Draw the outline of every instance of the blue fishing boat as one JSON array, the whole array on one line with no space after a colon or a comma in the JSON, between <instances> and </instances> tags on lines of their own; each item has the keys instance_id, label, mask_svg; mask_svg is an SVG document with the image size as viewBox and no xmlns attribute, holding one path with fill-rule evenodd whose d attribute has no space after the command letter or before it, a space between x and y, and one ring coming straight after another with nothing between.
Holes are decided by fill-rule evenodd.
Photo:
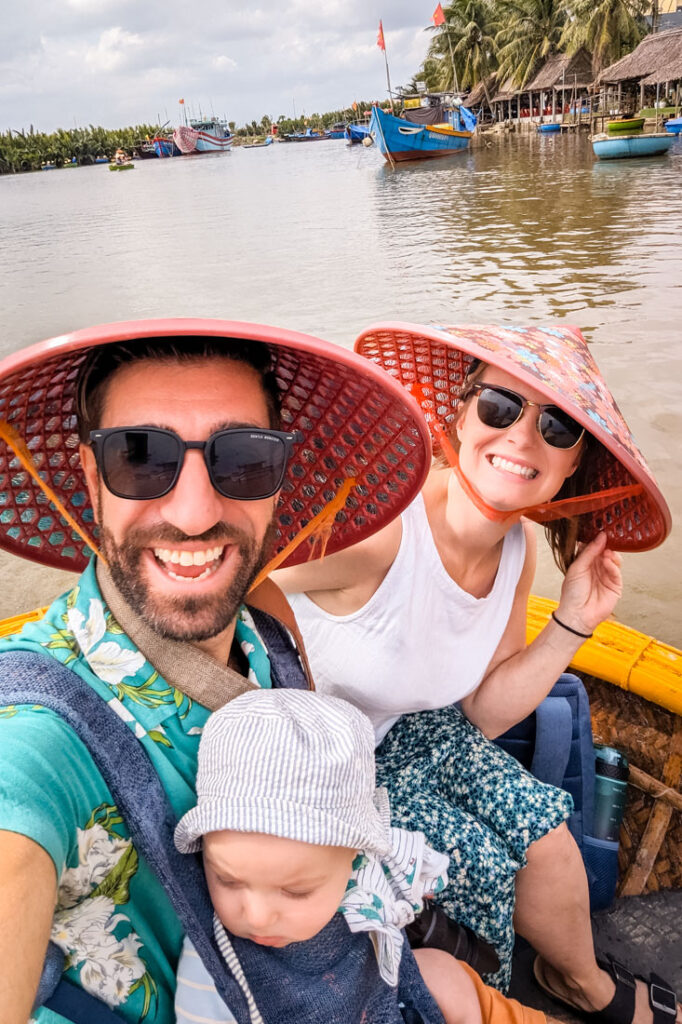
<instances>
[{"instance_id":1,"label":"blue fishing boat","mask_svg":"<svg viewBox=\"0 0 682 1024\"><path fill-rule=\"evenodd\" d=\"M346 122L337 122L331 126L327 133L328 137L331 139L342 139L345 137L346 127Z\"/></svg>"},{"instance_id":2,"label":"blue fishing boat","mask_svg":"<svg viewBox=\"0 0 682 1024\"><path fill-rule=\"evenodd\" d=\"M605 133L601 133L592 137L592 143L594 154L601 160L615 159L661 155L666 153L674 143L675 139L674 135L664 133L625 135L609 135Z\"/></svg>"},{"instance_id":3,"label":"blue fishing boat","mask_svg":"<svg viewBox=\"0 0 682 1024\"><path fill-rule=\"evenodd\" d=\"M537 132L544 134L548 134L559 133L561 129L560 123L549 122L551 123L537 124Z\"/></svg>"},{"instance_id":4,"label":"blue fishing boat","mask_svg":"<svg viewBox=\"0 0 682 1024\"><path fill-rule=\"evenodd\" d=\"M666 133L677 135L682 132L682 117L668 119L664 125Z\"/></svg>"},{"instance_id":5,"label":"blue fishing boat","mask_svg":"<svg viewBox=\"0 0 682 1024\"><path fill-rule=\"evenodd\" d=\"M152 141L153 146L158 158L182 156L182 154L171 137L156 136Z\"/></svg>"},{"instance_id":6,"label":"blue fishing boat","mask_svg":"<svg viewBox=\"0 0 682 1024\"><path fill-rule=\"evenodd\" d=\"M436 123L420 123L414 118L417 113L414 109L405 112L411 117L397 117L387 113L377 106L373 106L369 133L388 162L396 162L449 156L456 152L467 148L476 124L476 117L464 107L455 107L450 110L440 109L447 119ZM433 108L420 108L428 112Z\"/></svg>"},{"instance_id":7,"label":"blue fishing boat","mask_svg":"<svg viewBox=\"0 0 682 1024\"><path fill-rule=\"evenodd\" d=\"M368 123L358 124L360 123L350 123L346 126L345 137L348 143L352 144L361 143L369 137L370 128Z\"/></svg>"}]
</instances>

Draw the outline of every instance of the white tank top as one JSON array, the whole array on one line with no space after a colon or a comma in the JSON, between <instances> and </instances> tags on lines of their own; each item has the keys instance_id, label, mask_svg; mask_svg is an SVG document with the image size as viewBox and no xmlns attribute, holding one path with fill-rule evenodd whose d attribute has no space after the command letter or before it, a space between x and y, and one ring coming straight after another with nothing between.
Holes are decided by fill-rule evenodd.
<instances>
[{"instance_id":1,"label":"white tank top","mask_svg":"<svg viewBox=\"0 0 682 1024\"><path fill-rule=\"evenodd\" d=\"M505 537L500 562L493 587L486 597L476 598L459 587L445 571L431 533L421 494L402 514L402 538L397 556L377 591L363 607L349 615L331 615L302 593L288 596L300 627L318 692L344 698L364 711L373 723L378 744L401 714L449 706L477 688L506 628L525 557L525 537L522 524L515 524Z\"/></svg>"}]
</instances>

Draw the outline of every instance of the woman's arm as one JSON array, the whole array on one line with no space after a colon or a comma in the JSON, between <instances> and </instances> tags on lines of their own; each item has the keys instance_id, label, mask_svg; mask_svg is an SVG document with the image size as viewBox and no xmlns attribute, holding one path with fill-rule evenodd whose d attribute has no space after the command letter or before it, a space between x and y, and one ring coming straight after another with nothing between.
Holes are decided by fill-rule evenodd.
<instances>
[{"instance_id":1,"label":"woman's arm","mask_svg":"<svg viewBox=\"0 0 682 1024\"><path fill-rule=\"evenodd\" d=\"M535 547L530 528L526 528L527 554L507 627L484 678L478 688L461 702L464 713L488 737L495 738L532 712L543 700L582 644L584 639L551 620L529 646L525 646L527 604L535 569ZM591 634L598 624L612 614L622 590L620 555L607 549L605 535L601 534L583 549L566 574L556 615L565 626L584 634Z\"/></svg>"},{"instance_id":2,"label":"woman's arm","mask_svg":"<svg viewBox=\"0 0 682 1024\"><path fill-rule=\"evenodd\" d=\"M350 614L369 600L383 580L397 555L402 535L401 518L397 517L390 524L367 539L340 552L289 568L277 570L271 574L272 578L286 594L304 592L330 614Z\"/></svg>"}]
</instances>

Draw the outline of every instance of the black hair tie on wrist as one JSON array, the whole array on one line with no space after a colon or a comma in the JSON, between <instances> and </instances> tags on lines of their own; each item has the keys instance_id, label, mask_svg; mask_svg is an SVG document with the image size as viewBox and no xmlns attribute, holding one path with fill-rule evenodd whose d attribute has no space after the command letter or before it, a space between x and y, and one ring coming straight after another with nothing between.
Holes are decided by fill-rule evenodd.
<instances>
[{"instance_id":1,"label":"black hair tie on wrist","mask_svg":"<svg viewBox=\"0 0 682 1024\"><path fill-rule=\"evenodd\" d=\"M583 639L588 639L592 637L594 633L583 633L567 625L557 617L554 611L551 612L551 617L555 623L565 630Z\"/></svg>"}]
</instances>

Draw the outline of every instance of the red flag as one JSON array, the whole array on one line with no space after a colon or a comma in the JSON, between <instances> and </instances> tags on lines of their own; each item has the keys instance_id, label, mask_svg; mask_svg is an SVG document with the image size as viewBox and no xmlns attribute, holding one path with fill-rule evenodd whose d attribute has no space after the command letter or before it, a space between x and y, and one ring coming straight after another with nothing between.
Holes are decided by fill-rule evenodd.
<instances>
[{"instance_id":1,"label":"red flag","mask_svg":"<svg viewBox=\"0 0 682 1024\"><path fill-rule=\"evenodd\" d=\"M386 50L384 37L382 19L379 23L379 28L377 38L377 43L378 47L384 51Z\"/></svg>"},{"instance_id":2,"label":"red flag","mask_svg":"<svg viewBox=\"0 0 682 1024\"><path fill-rule=\"evenodd\" d=\"M184 104L184 98L178 100L179 104L185 105Z\"/></svg>"},{"instance_id":3,"label":"red flag","mask_svg":"<svg viewBox=\"0 0 682 1024\"><path fill-rule=\"evenodd\" d=\"M446 21L445 15L441 3L439 2L432 16L432 20L435 26L437 27L444 24Z\"/></svg>"}]
</instances>

